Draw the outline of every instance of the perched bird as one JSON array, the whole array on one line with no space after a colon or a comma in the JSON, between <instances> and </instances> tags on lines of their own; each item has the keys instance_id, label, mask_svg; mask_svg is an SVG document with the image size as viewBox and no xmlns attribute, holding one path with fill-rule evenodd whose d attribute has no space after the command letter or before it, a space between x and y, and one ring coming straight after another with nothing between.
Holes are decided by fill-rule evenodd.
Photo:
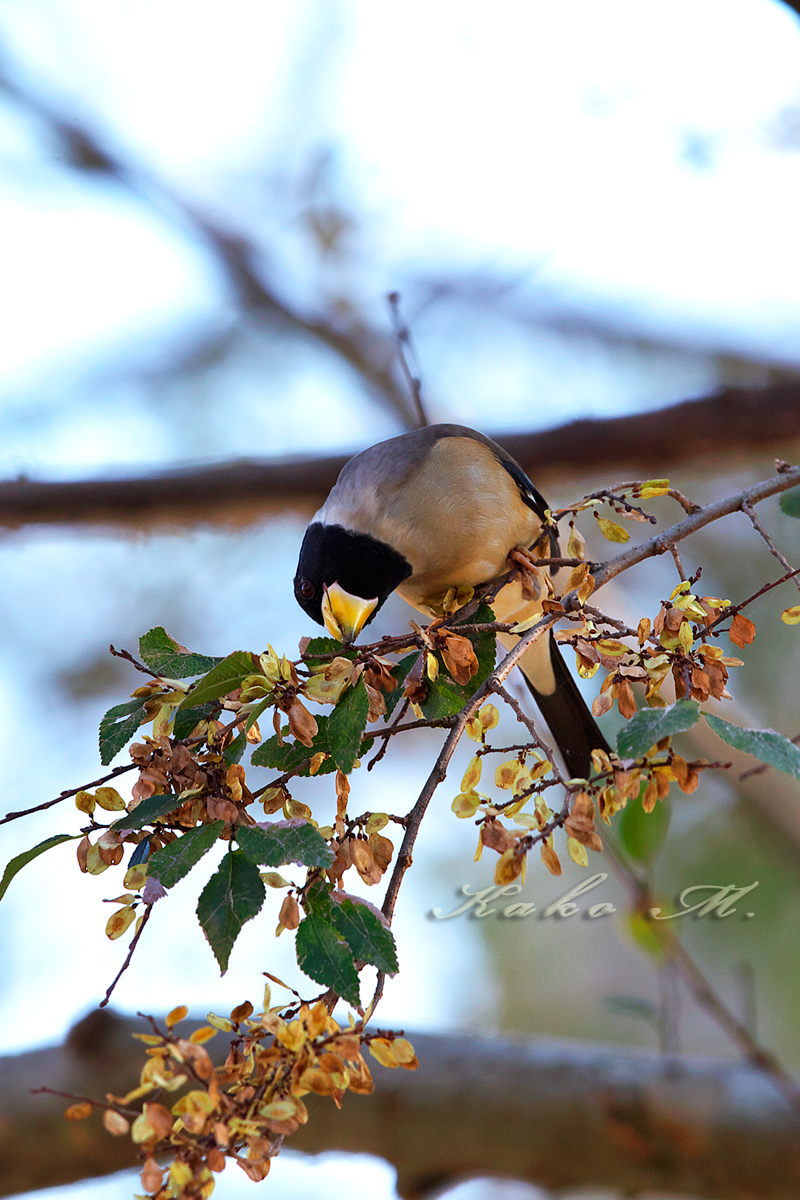
<instances>
[{"instance_id":1,"label":"perched bird","mask_svg":"<svg viewBox=\"0 0 800 1200\"><path fill-rule=\"evenodd\" d=\"M447 594L462 587L475 588L509 571L508 553L532 545L542 531L547 504L517 462L492 440L466 427L442 423L394 437L357 454L344 466L329 496L308 527L301 548L293 589L304 611L342 641L351 642L395 591L420 612L441 614ZM534 643L518 664L572 776L587 777L591 771L590 750L609 747L565 665L552 633ZM549 573L537 572L539 594L531 600L531 590L518 579L504 586L492 603L498 622L519 622L539 613L549 588ZM501 642L509 649L519 639L501 634ZM559 544L551 531L551 547L557 555Z\"/></svg>"}]
</instances>

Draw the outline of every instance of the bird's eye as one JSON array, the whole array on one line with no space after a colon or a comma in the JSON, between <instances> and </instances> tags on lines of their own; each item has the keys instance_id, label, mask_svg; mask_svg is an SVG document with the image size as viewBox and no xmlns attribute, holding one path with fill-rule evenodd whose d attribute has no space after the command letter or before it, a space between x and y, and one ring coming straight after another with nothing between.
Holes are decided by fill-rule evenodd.
<instances>
[{"instance_id":1,"label":"bird's eye","mask_svg":"<svg viewBox=\"0 0 800 1200\"><path fill-rule=\"evenodd\" d=\"M316 593L316 589L313 583L306 579L302 579L299 584L301 595L307 599L312 599Z\"/></svg>"}]
</instances>

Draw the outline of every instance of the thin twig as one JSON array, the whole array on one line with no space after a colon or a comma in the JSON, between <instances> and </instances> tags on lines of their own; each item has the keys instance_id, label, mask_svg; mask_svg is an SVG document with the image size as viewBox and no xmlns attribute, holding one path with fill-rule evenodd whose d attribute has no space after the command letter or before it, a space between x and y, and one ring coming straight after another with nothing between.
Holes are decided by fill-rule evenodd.
<instances>
[{"instance_id":1,"label":"thin twig","mask_svg":"<svg viewBox=\"0 0 800 1200\"><path fill-rule=\"evenodd\" d=\"M792 566L775 545L773 540L770 535L764 527L750 503L746 500L742 505L742 510L748 517L756 530L766 543L771 553L788 573L793 571ZM800 590L800 581L795 577L793 581L796 587Z\"/></svg>"},{"instance_id":2,"label":"thin twig","mask_svg":"<svg viewBox=\"0 0 800 1200\"><path fill-rule=\"evenodd\" d=\"M398 728L410 705L410 699L406 697L399 709L390 728L381 731L382 741L380 748L367 765L367 770L371 771L376 764L381 761L387 750L392 732Z\"/></svg>"},{"instance_id":3,"label":"thin twig","mask_svg":"<svg viewBox=\"0 0 800 1200\"><path fill-rule=\"evenodd\" d=\"M564 784L565 780L558 768L552 750L548 744L541 739L532 720L524 711L519 703L501 683L495 683L492 689L511 708L519 722L523 724L528 731L536 748L542 751L550 763L553 771L556 782Z\"/></svg>"},{"instance_id":4,"label":"thin twig","mask_svg":"<svg viewBox=\"0 0 800 1200\"><path fill-rule=\"evenodd\" d=\"M684 570L678 549L676 543L671 543L668 548L673 558L681 582L686 582L687 577Z\"/></svg>"},{"instance_id":5,"label":"thin twig","mask_svg":"<svg viewBox=\"0 0 800 1200\"><path fill-rule=\"evenodd\" d=\"M136 768L138 764L132 763L116 768L106 775L91 782L83 784L75 788L61 792L56 798L22 811L14 812L8 814L0 820L0 825L11 821L51 807L65 799L75 796L78 792L102 785L122 774Z\"/></svg>"},{"instance_id":6,"label":"thin twig","mask_svg":"<svg viewBox=\"0 0 800 1200\"><path fill-rule=\"evenodd\" d=\"M426 427L429 423L422 395L422 380L419 359L408 327L401 314L400 307L401 298L399 292L391 292L387 297L389 305L401 368L411 391L414 402L419 427ZM412 372L408 360L409 356L413 357L416 370Z\"/></svg>"},{"instance_id":7,"label":"thin twig","mask_svg":"<svg viewBox=\"0 0 800 1200\"><path fill-rule=\"evenodd\" d=\"M146 905L144 913L142 917L141 923L135 933L129 947L128 953L118 973L108 988L104 998L100 1003L98 1007L102 1008L107 1005L114 990L121 977L130 965L135 950L141 936L151 916L153 905Z\"/></svg>"},{"instance_id":8,"label":"thin twig","mask_svg":"<svg viewBox=\"0 0 800 1200\"><path fill-rule=\"evenodd\" d=\"M384 737L388 738L397 733L427 728L452 728L456 721L456 716L449 716L440 718L421 719L403 724L397 724L375 730L365 730L361 737L373 740Z\"/></svg>"},{"instance_id":9,"label":"thin twig","mask_svg":"<svg viewBox=\"0 0 800 1200\"><path fill-rule=\"evenodd\" d=\"M44 1086L29 1089L29 1094L45 1094L81 1103L86 1103L94 1107L135 1116L139 1115L139 1110L122 1106L118 1103L111 1103L104 1101L99 1101L86 1096L62 1091Z\"/></svg>"},{"instance_id":10,"label":"thin twig","mask_svg":"<svg viewBox=\"0 0 800 1200\"><path fill-rule=\"evenodd\" d=\"M109 650L112 656L117 657L129 662L139 671L153 678L158 678L158 674L137 660L131 653L126 650L117 651L111 643Z\"/></svg>"},{"instance_id":11,"label":"thin twig","mask_svg":"<svg viewBox=\"0 0 800 1200\"><path fill-rule=\"evenodd\" d=\"M596 590L624 571L650 558L669 551L670 545L680 541L722 517L741 510L744 503L754 504L796 486L800 481L800 466L794 466L750 488L699 509L682 521L660 534L630 549L601 565L593 572ZM565 607L569 607L567 601L570 597L564 599Z\"/></svg>"},{"instance_id":12,"label":"thin twig","mask_svg":"<svg viewBox=\"0 0 800 1200\"><path fill-rule=\"evenodd\" d=\"M716 619L703 627L702 631L704 638L711 631L723 622L736 614L763 595L786 582L800 575L800 567L788 572L780 578L765 585L745 600L734 605L727 606Z\"/></svg>"},{"instance_id":13,"label":"thin twig","mask_svg":"<svg viewBox=\"0 0 800 1200\"><path fill-rule=\"evenodd\" d=\"M593 619L597 623L607 624L622 636L629 637L638 638L638 631L630 628L627 624L606 614L599 609L591 605L585 604L581 611ZM647 640L652 642L656 645L660 645L658 639L652 634Z\"/></svg>"}]
</instances>

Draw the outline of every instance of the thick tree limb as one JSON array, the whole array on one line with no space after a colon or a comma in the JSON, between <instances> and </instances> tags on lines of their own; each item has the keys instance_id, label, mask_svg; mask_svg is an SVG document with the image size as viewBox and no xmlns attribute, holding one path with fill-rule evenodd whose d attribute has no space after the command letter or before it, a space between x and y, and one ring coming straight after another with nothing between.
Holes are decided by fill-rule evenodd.
<instances>
[{"instance_id":1,"label":"thick tree limb","mask_svg":"<svg viewBox=\"0 0 800 1200\"><path fill-rule=\"evenodd\" d=\"M324 458L269 461L241 460L225 464L172 470L145 476L47 483L23 478L0 483L0 526L17 527L29 524L117 524L139 526L143 523L248 522L268 513L289 510L313 511L324 499L346 460L345 455ZM676 465L739 450L748 453L758 446L788 453L787 444L800 439L800 382L761 389L727 389L716 395L633 416L585 419L536 433L497 435L537 483L560 472L575 474L584 471L618 473L623 467L641 475L666 472Z\"/></svg>"},{"instance_id":2,"label":"thick tree limb","mask_svg":"<svg viewBox=\"0 0 800 1200\"><path fill-rule=\"evenodd\" d=\"M800 1193L800 1124L770 1082L753 1068L707 1060L662 1057L647 1052L555 1042L530 1043L480 1037L411 1035L421 1063L415 1072L374 1067L376 1090L372 1097L346 1095L341 1112L327 1099L314 1105L310 1121L290 1140L290 1147L310 1153L333 1149L379 1155L397 1167L400 1194L411 1199L464 1175L501 1174L552 1189L587 1187L614 1188L625 1194L653 1191L719 1200L795 1200ZM149 1028L143 1021L95 1012L74 1028L66 1044L0 1059L0 1195L106 1174L136 1163L131 1140L107 1135L97 1115L78 1123L64 1121L65 1099L29 1092L41 1086L102 1099L108 1089L121 1094L138 1079L144 1048L129 1035ZM208 1048L224 1053L227 1039L220 1035Z\"/></svg>"}]
</instances>

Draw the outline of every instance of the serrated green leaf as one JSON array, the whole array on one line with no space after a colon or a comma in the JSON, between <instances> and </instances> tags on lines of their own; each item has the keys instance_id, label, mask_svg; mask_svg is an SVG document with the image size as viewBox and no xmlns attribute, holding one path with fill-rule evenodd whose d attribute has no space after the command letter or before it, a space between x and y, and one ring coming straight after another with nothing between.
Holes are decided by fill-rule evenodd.
<instances>
[{"instance_id":1,"label":"serrated green leaf","mask_svg":"<svg viewBox=\"0 0 800 1200\"><path fill-rule=\"evenodd\" d=\"M349 774L352 770L355 761L359 756L362 735L366 726L369 707L369 699L363 675L354 687L345 690L328 719L328 740L332 757L338 768L345 774Z\"/></svg>"},{"instance_id":2,"label":"serrated green leaf","mask_svg":"<svg viewBox=\"0 0 800 1200\"><path fill-rule=\"evenodd\" d=\"M622 846L628 855L638 861L650 862L661 847L667 835L670 822L670 807L668 801L659 801L651 813L646 813L642 805L642 798L647 785L646 781L641 784L639 795L633 800L629 800L626 806L616 817L616 832Z\"/></svg>"},{"instance_id":3,"label":"serrated green leaf","mask_svg":"<svg viewBox=\"0 0 800 1200\"><path fill-rule=\"evenodd\" d=\"M0 898L1 900L15 875L27 864L48 850L66 841L75 840L84 836L80 833L71 835L65 834L54 835L10 860L0 881Z\"/></svg>"},{"instance_id":4,"label":"serrated green leaf","mask_svg":"<svg viewBox=\"0 0 800 1200\"><path fill-rule=\"evenodd\" d=\"M200 679L182 703L180 707L193 707L227 694L237 689L245 678L257 669L256 661L250 652L242 651L235 651L222 660Z\"/></svg>"},{"instance_id":5,"label":"serrated green leaf","mask_svg":"<svg viewBox=\"0 0 800 1200\"><path fill-rule=\"evenodd\" d=\"M148 863L148 875L159 880L165 888L169 888L186 876L215 843L224 828L224 821L218 820L206 825L199 826L190 830L152 854Z\"/></svg>"},{"instance_id":6,"label":"serrated green leaf","mask_svg":"<svg viewBox=\"0 0 800 1200\"><path fill-rule=\"evenodd\" d=\"M800 778L800 749L783 735L774 731L738 727L706 711L704 715L710 728L729 745L736 749L752 756L764 763L796 778Z\"/></svg>"},{"instance_id":7,"label":"serrated green leaf","mask_svg":"<svg viewBox=\"0 0 800 1200\"><path fill-rule=\"evenodd\" d=\"M302 776L310 775L309 764L316 753L329 753L328 728L329 717L317 716L318 732L310 748L284 736L283 746L279 743L276 735L261 744L252 754L251 761L254 766L262 766L276 769L283 773L291 771L306 764L298 773ZM323 775L336 770L336 765L332 758L326 758L315 774Z\"/></svg>"},{"instance_id":8,"label":"serrated green leaf","mask_svg":"<svg viewBox=\"0 0 800 1200\"><path fill-rule=\"evenodd\" d=\"M445 674L443 667L436 681L427 680L428 686L428 694L424 702L420 705L423 715L426 719L435 720L454 715L460 711L469 698L468 689L457 684Z\"/></svg>"},{"instance_id":9,"label":"serrated green leaf","mask_svg":"<svg viewBox=\"0 0 800 1200\"><path fill-rule=\"evenodd\" d=\"M265 828L260 826L239 826L236 831L236 839L243 852L252 862L262 865L276 867L292 862L309 867L329 867L333 861L334 855L328 844L315 827L307 822L288 827Z\"/></svg>"},{"instance_id":10,"label":"serrated green leaf","mask_svg":"<svg viewBox=\"0 0 800 1200\"><path fill-rule=\"evenodd\" d=\"M219 706L212 701L203 705L176 709L172 735L175 740L181 740L188 738L199 722L211 719L219 710Z\"/></svg>"},{"instance_id":11,"label":"serrated green leaf","mask_svg":"<svg viewBox=\"0 0 800 1200\"><path fill-rule=\"evenodd\" d=\"M107 766L133 736L144 718L144 699L136 697L129 701L113 707L107 711L101 720L99 730L99 744L101 764Z\"/></svg>"},{"instance_id":12,"label":"serrated green leaf","mask_svg":"<svg viewBox=\"0 0 800 1200\"><path fill-rule=\"evenodd\" d=\"M219 868L206 885L200 895L197 907L198 920L220 966L222 974L226 972L231 951L243 925L260 911L267 892L258 870L240 850L226 854Z\"/></svg>"},{"instance_id":13,"label":"serrated green leaf","mask_svg":"<svg viewBox=\"0 0 800 1200\"><path fill-rule=\"evenodd\" d=\"M700 715L700 710L696 701L688 700L681 700L666 709L647 708L638 711L634 715L620 731L617 738L617 749L620 757L628 759L641 757L652 746L664 737L688 730L696 723Z\"/></svg>"},{"instance_id":14,"label":"serrated green leaf","mask_svg":"<svg viewBox=\"0 0 800 1200\"><path fill-rule=\"evenodd\" d=\"M392 933L368 907L346 899L331 905L331 918L334 925L349 946L355 959L365 962L390 975L395 974L398 970L396 947Z\"/></svg>"},{"instance_id":15,"label":"serrated green leaf","mask_svg":"<svg viewBox=\"0 0 800 1200\"><path fill-rule=\"evenodd\" d=\"M324 879L317 877L306 889L304 895L304 907L309 914L323 917L330 922L330 916L332 904L331 894L333 889Z\"/></svg>"},{"instance_id":16,"label":"serrated green leaf","mask_svg":"<svg viewBox=\"0 0 800 1200\"><path fill-rule=\"evenodd\" d=\"M356 656L356 651L348 650L341 642L329 637L317 637L310 640L304 653L304 660L313 669L315 665L315 656L319 656L333 654L338 657L343 657L354 660ZM330 660L326 659L325 663L319 666L327 665Z\"/></svg>"},{"instance_id":17,"label":"serrated green leaf","mask_svg":"<svg viewBox=\"0 0 800 1200\"><path fill-rule=\"evenodd\" d=\"M178 679L204 674L224 660L220 658L202 655L186 651L173 639L168 635L163 627L156 627L143 634L139 641L139 652L144 663L160 675Z\"/></svg>"},{"instance_id":18,"label":"serrated green leaf","mask_svg":"<svg viewBox=\"0 0 800 1200\"><path fill-rule=\"evenodd\" d=\"M179 796L175 794L163 794L152 796L142 800L132 811L113 823L111 828L121 831L139 829L176 809L180 803Z\"/></svg>"},{"instance_id":19,"label":"serrated green leaf","mask_svg":"<svg viewBox=\"0 0 800 1200\"><path fill-rule=\"evenodd\" d=\"M781 494L779 502L781 511L785 514L795 518L800 518L800 488L794 488Z\"/></svg>"},{"instance_id":20,"label":"serrated green leaf","mask_svg":"<svg viewBox=\"0 0 800 1200\"><path fill-rule=\"evenodd\" d=\"M297 929L296 946L298 964L303 971L317 982L334 990L355 1008L360 1004L358 975L356 971L352 952L333 925L321 916L309 915L301 921Z\"/></svg>"}]
</instances>

